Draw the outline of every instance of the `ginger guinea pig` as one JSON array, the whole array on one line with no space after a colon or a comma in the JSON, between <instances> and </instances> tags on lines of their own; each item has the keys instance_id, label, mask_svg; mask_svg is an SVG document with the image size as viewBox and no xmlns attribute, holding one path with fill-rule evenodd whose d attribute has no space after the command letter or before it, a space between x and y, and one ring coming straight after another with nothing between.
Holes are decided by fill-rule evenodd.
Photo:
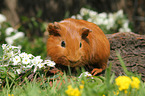
<instances>
[{"instance_id":1,"label":"ginger guinea pig","mask_svg":"<svg viewBox=\"0 0 145 96\"><path fill-rule=\"evenodd\" d=\"M49 23L47 29L49 33L49 37L47 41L47 53L50 58L57 64L64 65L64 66L77 67L88 65L90 65L94 66L94 68L91 72L95 74L94 75L101 72L106 68L108 59L110 54L110 45L108 40L102 30L95 24L84 20L80 20L69 18L70 19L66 19L59 22Z\"/></svg>"}]
</instances>

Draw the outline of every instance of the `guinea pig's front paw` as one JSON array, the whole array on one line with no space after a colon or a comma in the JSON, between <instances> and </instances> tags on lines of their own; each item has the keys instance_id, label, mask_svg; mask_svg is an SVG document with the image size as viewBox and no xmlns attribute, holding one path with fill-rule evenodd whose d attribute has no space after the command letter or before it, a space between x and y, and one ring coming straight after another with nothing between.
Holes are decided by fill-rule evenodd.
<instances>
[{"instance_id":1,"label":"guinea pig's front paw","mask_svg":"<svg viewBox=\"0 0 145 96\"><path fill-rule=\"evenodd\" d=\"M95 75L102 72L103 70L98 68L94 68L91 72L91 73L94 77Z\"/></svg>"}]
</instances>

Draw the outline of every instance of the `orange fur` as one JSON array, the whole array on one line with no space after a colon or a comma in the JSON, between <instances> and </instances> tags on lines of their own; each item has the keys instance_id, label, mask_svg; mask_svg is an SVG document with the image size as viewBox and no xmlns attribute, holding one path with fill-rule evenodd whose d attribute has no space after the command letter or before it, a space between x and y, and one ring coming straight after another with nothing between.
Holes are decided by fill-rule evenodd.
<instances>
[{"instance_id":1,"label":"orange fur","mask_svg":"<svg viewBox=\"0 0 145 96\"><path fill-rule=\"evenodd\" d=\"M100 28L96 25L90 22L84 21L85 20L80 20L69 18L70 19L66 19L60 22L55 22L53 25L52 23L48 25L48 30L50 34L47 43L47 52L48 56L50 56L52 60L59 64L72 67L83 66L87 65L91 65L95 66L95 67L103 70L106 68L109 55L110 55L110 45L108 40L105 35ZM61 43L63 40L65 43L65 47L63 47L62 48ZM80 47L80 42L82 43L82 47Z\"/></svg>"}]
</instances>

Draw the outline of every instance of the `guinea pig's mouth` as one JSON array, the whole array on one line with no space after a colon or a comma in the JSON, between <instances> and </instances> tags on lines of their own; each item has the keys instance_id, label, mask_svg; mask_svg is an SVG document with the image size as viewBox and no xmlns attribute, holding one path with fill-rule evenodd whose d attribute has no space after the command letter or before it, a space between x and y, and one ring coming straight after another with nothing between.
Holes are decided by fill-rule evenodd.
<instances>
[{"instance_id":1,"label":"guinea pig's mouth","mask_svg":"<svg viewBox=\"0 0 145 96\"><path fill-rule=\"evenodd\" d=\"M59 64L72 67L80 66L80 60L75 61L71 60L70 60L64 56L60 58L59 57L57 61L58 63Z\"/></svg>"},{"instance_id":2,"label":"guinea pig's mouth","mask_svg":"<svg viewBox=\"0 0 145 96\"><path fill-rule=\"evenodd\" d=\"M78 66L79 59L78 61L74 61L68 60L69 61L69 65L72 67L76 67L77 64Z\"/></svg>"},{"instance_id":3,"label":"guinea pig's mouth","mask_svg":"<svg viewBox=\"0 0 145 96\"><path fill-rule=\"evenodd\" d=\"M71 60L68 59L69 66L72 67L79 67L83 65L84 65L84 61L82 61L83 57L81 57L81 58L75 61Z\"/></svg>"},{"instance_id":4,"label":"guinea pig's mouth","mask_svg":"<svg viewBox=\"0 0 145 96\"><path fill-rule=\"evenodd\" d=\"M77 61L68 60L71 64L75 64L75 63L79 62L79 60Z\"/></svg>"}]
</instances>

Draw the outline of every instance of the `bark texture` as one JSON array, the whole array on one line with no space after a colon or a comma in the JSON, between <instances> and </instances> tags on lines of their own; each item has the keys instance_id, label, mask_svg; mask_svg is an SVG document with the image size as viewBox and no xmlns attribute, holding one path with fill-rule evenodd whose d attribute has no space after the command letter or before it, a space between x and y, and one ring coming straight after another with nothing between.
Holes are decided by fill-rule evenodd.
<instances>
[{"instance_id":1,"label":"bark texture","mask_svg":"<svg viewBox=\"0 0 145 96\"><path fill-rule=\"evenodd\" d=\"M140 35L130 32L126 32L120 33L120 32L115 34L109 35L107 35L108 40L109 38L111 48L111 52L110 56L109 61L108 63L112 62L112 72L114 72L116 76L124 74L124 73L118 58L117 59L116 51L118 51L121 55L121 56L124 61L126 65L128 70L133 72L136 73L140 73L142 76L142 78L145 82L145 35Z\"/></svg>"}]
</instances>

